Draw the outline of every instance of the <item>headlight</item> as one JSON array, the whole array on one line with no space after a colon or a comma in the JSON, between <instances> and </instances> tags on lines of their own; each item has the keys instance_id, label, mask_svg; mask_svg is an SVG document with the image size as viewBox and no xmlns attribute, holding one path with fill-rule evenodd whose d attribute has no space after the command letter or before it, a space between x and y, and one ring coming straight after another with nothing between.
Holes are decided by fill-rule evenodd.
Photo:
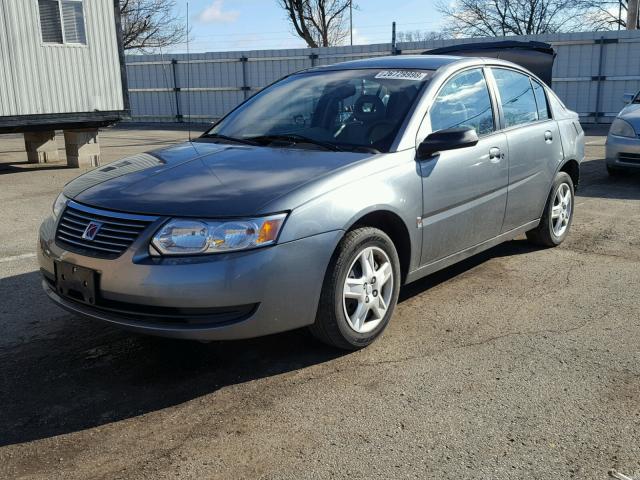
<instances>
[{"instance_id":1,"label":"headlight","mask_svg":"<svg viewBox=\"0 0 640 480\"><path fill-rule=\"evenodd\" d=\"M613 135L625 137L629 137L636 138L636 133L633 127L627 121L617 118L612 122L609 133Z\"/></svg>"},{"instance_id":2,"label":"headlight","mask_svg":"<svg viewBox=\"0 0 640 480\"><path fill-rule=\"evenodd\" d=\"M216 253L235 251L271 245L275 243L287 214L283 213L264 217L223 221L182 219L172 219L167 223L155 234L151 243L154 248L163 255L186 255Z\"/></svg>"},{"instance_id":3,"label":"headlight","mask_svg":"<svg viewBox=\"0 0 640 480\"><path fill-rule=\"evenodd\" d=\"M61 193L60 193L54 202L52 207L53 215L56 219L61 214L66 205L68 201L68 199Z\"/></svg>"}]
</instances>

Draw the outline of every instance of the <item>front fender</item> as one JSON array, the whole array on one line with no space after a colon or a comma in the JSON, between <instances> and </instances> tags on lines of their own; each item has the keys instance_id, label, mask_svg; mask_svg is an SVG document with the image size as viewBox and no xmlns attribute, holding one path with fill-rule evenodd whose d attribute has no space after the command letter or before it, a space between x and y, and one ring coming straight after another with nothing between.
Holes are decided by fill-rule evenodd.
<instances>
[{"instance_id":1,"label":"front fender","mask_svg":"<svg viewBox=\"0 0 640 480\"><path fill-rule=\"evenodd\" d=\"M347 231L362 217L372 212L383 211L391 212L401 219L409 233L411 248L411 268L419 263L421 244L421 236L416 224L416 219L422 215L422 182L417 172L413 157L415 153L411 152L399 152L395 155L403 154L411 161L395 161L369 175L357 175L363 171L356 169L344 174L352 177L345 180L335 179L331 182L326 183L324 192L314 197L292 210L281 235L280 242L286 242L325 232L338 230Z\"/></svg>"}]
</instances>

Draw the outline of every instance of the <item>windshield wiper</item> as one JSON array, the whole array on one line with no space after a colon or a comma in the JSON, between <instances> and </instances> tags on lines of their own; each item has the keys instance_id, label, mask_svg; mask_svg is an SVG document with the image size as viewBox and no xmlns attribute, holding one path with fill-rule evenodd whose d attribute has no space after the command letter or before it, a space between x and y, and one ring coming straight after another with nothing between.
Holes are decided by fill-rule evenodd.
<instances>
[{"instance_id":1,"label":"windshield wiper","mask_svg":"<svg viewBox=\"0 0 640 480\"><path fill-rule=\"evenodd\" d=\"M280 141L288 142L293 145L304 143L319 146L332 151L343 151L340 147L330 143L310 138L297 134L268 134L270 135L265 135L250 137L249 140L264 144Z\"/></svg>"},{"instance_id":2,"label":"windshield wiper","mask_svg":"<svg viewBox=\"0 0 640 480\"><path fill-rule=\"evenodd\" d=\"M381 151L374 147L366 146L353 145L353 146L349 145L349 151L357 153L368 153L379 154L382 152Z\"/></svg>"},{"instance_id":3,"label":"windshield wiper","mask_svg":"<svg viewBox=\"0 0 640 480\"><path fill-rule=\"evenodd\" d=\"M258 143L250 139L239 138L218 134L208 134L204 133L200 138L204 138L218 140L243 144L250 145L259 145Z\"/></svg>"}]
</instances>

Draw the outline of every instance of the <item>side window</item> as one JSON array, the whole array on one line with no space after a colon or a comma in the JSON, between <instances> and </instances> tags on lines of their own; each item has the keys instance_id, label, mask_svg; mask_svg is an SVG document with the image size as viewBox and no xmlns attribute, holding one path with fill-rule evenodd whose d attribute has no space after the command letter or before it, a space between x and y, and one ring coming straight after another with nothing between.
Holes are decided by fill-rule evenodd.
<instances>
[{"instance_id":1,"label":"side window","mask_svg":"<svg viewBox=\"0 0 640 480\"><path fill-rule=\"evenodd\" d=\"M531 79L531 84L532 82L537 108L538 116L539 120L548 120L551 116L549 110L548 104L543 86L535 80Z\"/></svg>"},{"instance_id":2,"label":"side window","mask_svg":"<svg viewBox=\"0 0 640 480\"><path fill-rule=\"evenodd\" d=\"M495 130L493 110L490 95L482 69L474 69L460 73L446 82L436 98L430 110L430 116L432 131L464 126L476 129L478 135L485 135Z\"/></svg>"},{"instance_id":3,"label":"side window","mask_svg":"<svg viewBox=\"0 0 640 480\"><path fill-rule=\"evenodd\" d=\"M42 36L43 43L68 44L86 44L86 35L84 17L83 0L38 0L39 13Z\"/></svg>"},{"instance_id":4,"label":"side window","mask_svg":"<svg viewBox=\"0 0 640 480\"><path fill-rule=\"evenodd\" d=\"M529 77L523 74L510 70L498 68L492 69L501 99L501 103L505 121L505 126L508 127L530 123L538 120L538 110L534 94Z\"/></svg>"}]
</instances>

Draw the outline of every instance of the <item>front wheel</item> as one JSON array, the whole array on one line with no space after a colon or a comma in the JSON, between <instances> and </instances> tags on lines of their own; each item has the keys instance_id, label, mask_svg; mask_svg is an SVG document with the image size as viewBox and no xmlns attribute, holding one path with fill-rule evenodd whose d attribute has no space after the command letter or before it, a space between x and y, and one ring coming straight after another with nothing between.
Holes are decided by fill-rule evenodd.
<instances>
[{"instance_id":1,"label":"front wheel","mask_svg":"<svg viewBox=\"0 0 640 480\"><path fill-rule=\"evenodd\" d=\"M311 333L317 338L325 343L342 349L353 350L365 347L374 341L382 332L388 323L397 302L401 278L398 255L391 239L381 230L369 227L363 227L348 232L340 243L331 261L324 282L315 323L310 328Z\"/></svg>"},{"instance_id":2,"label":"front wheel","mask_svg":"<svg viewBox=\"0 0 640 480\"><path fill-rule=\"evenodd\" d=\"M573 219L574 205L574 186L571 178L566 172L559 172L555 178L552 190L539 225L534 229L526 233L527 237L531 242L542 246L551 247L557 246L563 242L568 234Z\"/></svg>"}]
</instances>

